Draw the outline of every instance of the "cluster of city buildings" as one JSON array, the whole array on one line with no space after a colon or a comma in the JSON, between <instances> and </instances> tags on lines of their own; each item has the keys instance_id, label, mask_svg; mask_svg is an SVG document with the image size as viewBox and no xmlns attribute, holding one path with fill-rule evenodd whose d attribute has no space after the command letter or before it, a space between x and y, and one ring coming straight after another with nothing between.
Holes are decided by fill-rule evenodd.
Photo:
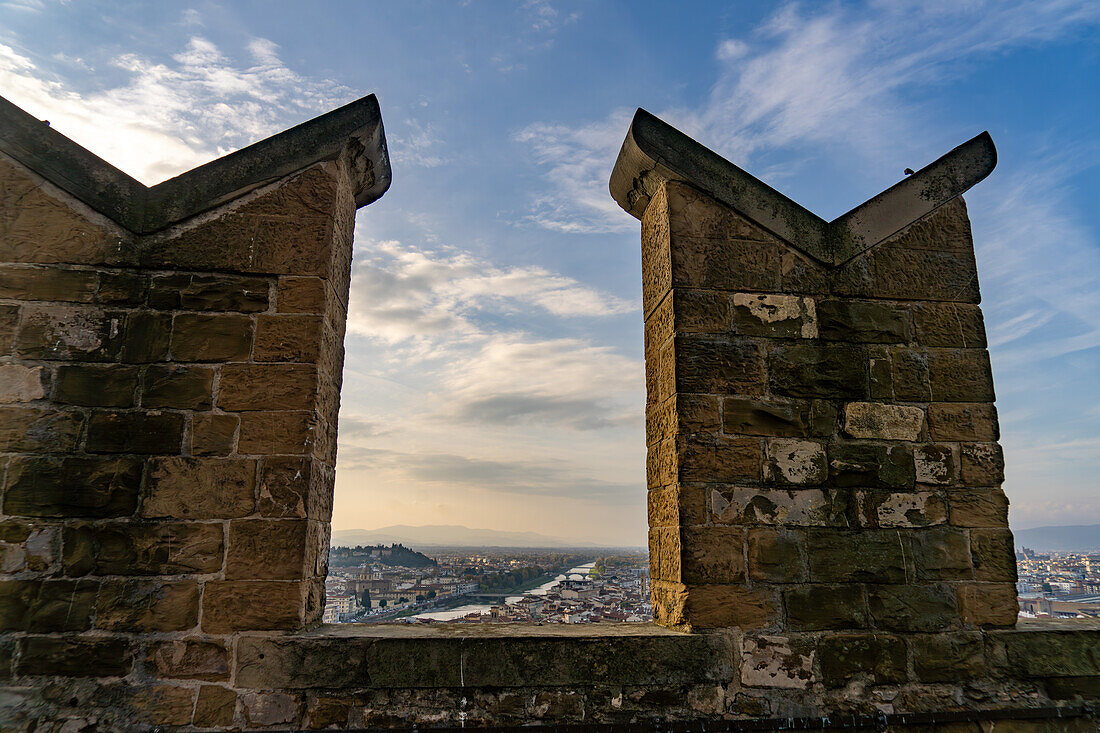
<instances>
[{"instance_id":1,"label":"cluster of city buildings","mask_svg":"<svg viewBox=\"0 0 1100 733\"><path fill-rule=\"evenodd\" d=\"M455 551L437 553L434 566L408 567L390 564L373 557L353 567L331 567L326 583L325 623L391 621L464 623L510 621L561 623L636 622L652 620L649 602L648 569L644 555L580 564L580 558L558 556L548 563L547 557L513 552Z\"/></svg>"},{"instance_id":2,"label":"cluster of city buildings","mask_svg":"<svg viewBox=\"0 0 1100 733\"><path fill-rule=\"evenodd\" d=\"M1062 552L1038 553L1024 547L1017 554L1019 604L1021 617L1084 618L1100 618L1100 553L1084 553Z\"/></svg>"}]
</instances>

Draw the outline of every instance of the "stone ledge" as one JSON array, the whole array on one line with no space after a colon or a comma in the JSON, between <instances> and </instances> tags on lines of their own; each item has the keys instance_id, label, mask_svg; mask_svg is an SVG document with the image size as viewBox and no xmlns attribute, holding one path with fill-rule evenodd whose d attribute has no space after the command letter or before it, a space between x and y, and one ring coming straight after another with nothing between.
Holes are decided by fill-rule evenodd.
<instances>
[{"instance_id":1,"label":"stone ledge","mask_svg":"<svg viewBox=\"0 0 1100 733\"><path fill-rule=\"evenodd\" d=\"M360 208L382 196L390 185L391 171L378 101L372 94L149 188L0 96L0 150L95 210L138 235L152 233L237 198L253 190L322 161L345 158L353 184L356 203Z\"/></svg>"},{"instance_id":2,"label":"stone ledge","mask_svg":"<svg viewBox=\"0 0 1100 733\"><path fill-rule=\"evenodd\" d=\"M242 636L237 643L236 686L251 689L362 688L551 687L598 685L674 685L729 682L734 678L739 647L739 633L682 634L652 625L604 625L594 628L500 624L470 625L328 625L312 632L290 636Z\"/></svg>"},{"instance_id":3,"label":"stone ledge","mask_svg":"<svg viewBox=\"0 0 1100 733\"><path fill-rule=\"evenodd\" d=\"M640 220L652 197L665 181L682 181L694 186L823 264L838 266L893 235L957 197L989 175L997 163L996 151L988 131L980 134L833 221L828 222L678 130L643 109L637 109L610 176L610 193L620 207Z\"/></svg>"}]
</instances>

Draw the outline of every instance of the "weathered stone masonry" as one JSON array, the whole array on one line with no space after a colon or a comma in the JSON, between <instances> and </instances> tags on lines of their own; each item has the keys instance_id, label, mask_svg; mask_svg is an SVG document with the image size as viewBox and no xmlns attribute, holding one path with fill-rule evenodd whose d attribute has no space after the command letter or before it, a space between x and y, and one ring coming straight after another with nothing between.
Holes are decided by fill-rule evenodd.
<instances>
[{"instance_id":1,"label":"weathered stone masonry","mask_svg":"<svg viewBox=\"0 0 1100 733\"><path fill-rule=\"evenodd\" d=\"M390 173L377 103L370 97L159 185L148 189L0 99L0 730L189 728L214 730L696 721L706 727L862 726L955 731L1022 730L1094 730L1084 703L1100 699L1100 631L1069 623L1015 629L1014 563L969 225L959 193L993 167L983 140L961 149L834 223L825 223L699 145L639 112L612 176L612 194L642 222L651 544L655 607L664 626L321 627L354 212L386 191Z\"/></svg>"}]
</instances>

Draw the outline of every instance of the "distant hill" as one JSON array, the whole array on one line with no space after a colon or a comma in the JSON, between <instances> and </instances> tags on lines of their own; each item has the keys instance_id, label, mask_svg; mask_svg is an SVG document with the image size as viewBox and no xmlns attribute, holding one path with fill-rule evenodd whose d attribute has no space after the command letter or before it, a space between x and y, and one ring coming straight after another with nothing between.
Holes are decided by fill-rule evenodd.
<instances>
[{"instance_id":1,"label":"distant hill","mask_svg":"<svg viewBox=\"0 0 1100 733\"><path fill-rule=\"evenodd\" d=\"M340 546L334 549L330 556L330 565L337 567L358 565L364 562L377 562L388 566L417 567L437 566L437 561L400 544L392 544L388 546L381 545L363 546Z\"/></svg>"},{"instance_id":2,"label":"distant hill","mask_svg":"<svg viewBox=\"0 0 1100 733\"><path fill-rule=\"evenodd\" d=\"M565 540L531 532L516 532L485 529L474 529L457 525L431 525L419 526L395 525L372 530L355 529L333 531L331 543L335 546L378 545L401 544L414 547L570 547L584 546L589 547L600 547L605 545Z\"/></svg>"},{"instance_id":3,"label":"distant hill","mask_svg":"<svg viewBox=\"0 0 1100 733\"><path fill-rule=\"evenodd\" d=\"M1013 531L1016 548L1025 547L1038 551L1073 552L1091 552L1100 551L1100 525L1072 525L1068 526L1047 526Z\"/></svg>"}]
</instances>

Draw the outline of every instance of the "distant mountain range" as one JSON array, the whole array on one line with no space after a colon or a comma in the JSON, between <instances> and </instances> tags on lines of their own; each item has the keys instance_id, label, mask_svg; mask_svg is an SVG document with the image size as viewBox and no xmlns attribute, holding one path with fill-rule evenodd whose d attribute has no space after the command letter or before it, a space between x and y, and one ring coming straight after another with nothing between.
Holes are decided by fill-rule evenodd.
<instances>
[{"instance_id":1,"label":"distant mountain range","mask_svg":"<svg viewBox=\"0 0 1100 733\"><path fill-rule=\"evenodd\" d=\"M1025 547L1038 551L1073 552L1091 552L1100 551L1100 525L1073 525L1069 526L1047 526L1013 531L1016 548Z\"/></svg>"},{"instance_id":2,"label":"distant mountain range","mask_svg":"<svg viewBox=\"0 0 1100 733\"><path fill-rule=\"evenodd\" d=\"M400 543L408 547L537 547L557 548L580 547L603 547L608 545L561 539L532 532L516 532L485 529L474 529L457 525L431 525L419 526L395 525L372 530L355 529L333 531L331 542L334 546L350 546Z\"/></svg>"}]
</instances>

